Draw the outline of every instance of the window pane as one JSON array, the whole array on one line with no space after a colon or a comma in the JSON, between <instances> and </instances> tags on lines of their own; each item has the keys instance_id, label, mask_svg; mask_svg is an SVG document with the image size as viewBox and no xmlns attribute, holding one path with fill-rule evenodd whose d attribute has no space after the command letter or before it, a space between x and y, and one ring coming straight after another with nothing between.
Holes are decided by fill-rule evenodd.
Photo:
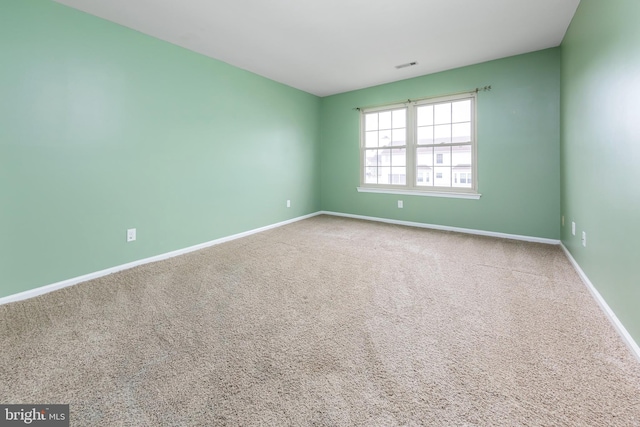
<instances>
[{"instance_id":1,"label":"window pane","mask_svg":"<svg viewBox=\"0 0 640 427\"><path fill-rule=\"evenodd\" d=\"M459 167L466 166L470 167L472 163L472 154L471 145L466 145L462 146L456 146L452 147L452 165Z\"/></svg>"},{"instance_id":2,"label":"window pane","mask_svg":"<svg viewBox=\"0 0 640 427\"><path fill-rule=\"evenodd\" d=\"M434 154L436 161L437 166L451 166L451 147L434 147ZM443 160L440 163L439 160Z\"/></svg>"},{"instance_id":3,"label":"window pane","mask_svg":"<svg viewBox=\"0 0 640 427\"><path fill-rule=\"evenodd\" d=\"M446 103L444 104L439 104L435 105L435 124L440 124L451 123L451 103Z\"/></svg>"},{"instance_id":4,"label":"window pane","mask_svg":"<svg viewBox=\"0 0 640 427\"><path fill-rule=\"evenodd\" d=\"M370 132L366 132L365 141L366 147L377 147L378 145L378 132L376 131L368 131Z\"/></svg>"},{"instance_id":5,"label":"window pane","mask_svg":"<svg viewBox=\"0 0 640 427\"><path fill-rule=\"evenodd\" d=\"M402 109L400 110L396 110L392 112L392 126L394 129L401 128L405 128L406 126L406 109Z\"/></svg>"},{"instance_id":6,"label":"window pane","mask_svg":"<svg viewBox=\"0 0 640 427\"><path fill-rule=\"evenodd\" d=\"M428 126L424 127L419 127L417 132L418 144L433 144L433 126Z\"/></svg>"},{"instance_id":7,"label":"window pane","mask_svg":"<svg viewBox=\"0 0 640 427\"><path fill-rule=\"evenodd\" d=\"M378 165L381 166L390 166L391 158L391 150L387 149L381 150L383 149L379 150L378 151Z\"/></svg>"},{"instance_id":8,"label":"window pane","mask_svg":"<svg viewBox=\"0 0 640 427\"><path fill-rule=\"evenodd\" d=\"M379 146L382 147L386 147L391 145L391 133L390 129L385 131L380 131L379 134Z\"/></svg>"},{"instance_id":9,"label":"window pane","mask_svg":"<svg viewBox=\"0 0 640 427\"><path fill-rule=\"evenodd\" d=\"M391 182L392 184L401 185L406 185L406 168L404 167L393 167L391 171Z\"/></svg>"},{"instance_id":10,"label":"window pane","mask_svg":"<svg viewBox=\"0 0 640 427\"><path fill-rule=\"evenodd\" d=\"M452 122L471 122L471 100L462 100L464 101L452 102Z\"/></svg>"},{"instance_id":11,"label":"window pane","mask_svg":"<svg viewBox=\"0 0 640 427\"><path fill-rule=\"evenodd\" d=\"M468 142L472 141L471 140L471 123L460 123L458 124L452 124L452 143Z\"/></svg>"},{"instance_id":12,"label":"window pane","mask_svg":"<svg viewBox=\"0 0 640 427\"><path fill-rule=\"evenodd\" d=\"M416 185L421 186L433 186L433 182L432 169L430 168L424 168L418 167L416 174Z\"/></svg>"},{"instance_id":13,"label":"window pane","mask_svg":"<svg viewBox=\"0 0 640 427\"><path fill-rule=\"evenodd\" d=\"M424 148L420 147L422 148L417 148L417 166L432 166L433 164L433 148Z\"/></svg>"},{"instance_id":14,"label":"window pane","mask_svg":"<svg viewBox=\"0 0 640 427\"><path fill-rule=\"evenodd\" d=\"M454 179L453 186L459 188L472 188L472 181L471 176L472 176L470 167L466 168L462 168L456 167L454 170L454 174L458 175L458 179L456 183Z\"/></svg>"},{"instance_id":15,"label":"window pane","mask_svg":"<svg viewBox=\"0 0 640 427\"><path fill-rule=\"evenodd\" d=\"M378 128L378 114L376 113L370 113L365 115L365 130L368 131L373 130L377 130Z\"/></svg>"},{"instance_id":16,"label":"window pane","mask_svg":"<svg viewBox=\"0 0 640 427\"><path fill-rule=\"evenodd\" d=\"M377 182L377 168L375 167L369 167L365 168L365 183L372 184L376 184Z\"/></svg>"},{"instance_id":17,"label":"window pane","mask_svg":"<svg viewBox=\"0 0 640 427\"><path fill-rule=\"evenodd\" d=\"M417 108L417 126L426 126L433 125L433 105L427 106L421 106Z\"/></svg>"},{"instance_id":18,"label":"window pane","mask_svg":"<svg viewBox=\"0 0 640 427\"><path fill-rule=\"evenodd\" d=\"M381 167L377 170L379 170L378 183L381 184L390 184L391 182L391 168L389 167Z\"/></svg>"},{"instance_id":19,"label":"window pane","mask_svg":"<svg viewBox=\"0 0 640 427\"><path fill-rule=\"evenodd\" d=\"M399 145L406 145L406 129L398 129L392 131L392 145L398 146Z\"/></svg>"},{"instance_id":20,"label":"window pane","mask_svg":"<svg viewBox=\"0 0 640 427\"><path fill-rule=\"evenodd\" d=\"M379 129L391 129L391 113L390 111L386 111L384 112L380 112L379 115Z\"/></svg>"},{"instance_id":21,"label":"window pane","mask_svg":"<svg viewBox=\"0 0 640 427\"><path fill-rule=\"evenodd\" d=\"M391 165L395 167L396 166L405 166L406 164L406 149L393 149L392 152L392 156Z\"/></svg>"},{"instance_id":22,"label":"window pane","mask_svg":"<svg viewBox=\"0 0 640 427\"><path fill-rule=\"evenodd\" d=\"M435 167L435 174L434 185L436 186L447 187L451 186L451 169L448 167Z\"/></svg>"},{"instance_id":23,"label":"window pane","mask_svg":"<svg viewBox=\"0 0 640 427\"><path fill-rule=\"evenodd\" d=\"M377 154L378 150L366 150L365 155L365 165L368 167L373 166L377 166L378 162L378 156Z\"/></svg>"},{"instance_id":24,"label":"window pane","mask_svg":"<svg viewBox=\"0 0 640 427\"><path fill-rule=\"evenodd\" d=\"M441 125L434 127L434 140L436 144L443 143L451 143L451 125Z\"/></svg>"}]
</instances>

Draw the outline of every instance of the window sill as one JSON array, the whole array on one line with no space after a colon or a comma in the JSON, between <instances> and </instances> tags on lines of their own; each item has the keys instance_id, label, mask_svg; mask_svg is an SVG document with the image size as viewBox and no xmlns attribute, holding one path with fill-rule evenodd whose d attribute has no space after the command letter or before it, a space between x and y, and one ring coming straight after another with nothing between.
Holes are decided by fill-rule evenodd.
<instances>
[{"instance_id":1,"label":"window sill","mask_svg":"<svg viewBox=\"0 0 640 427\"><path fill-rule=\"evenodd\" d=\"M395 194L402 195L436 197L449 198L472 199L479 200L482 194L476 193L452 192L436 191L428 191L408 190L384 188L357 187L357 192L370 193Z\"/></svg>"}]
</instances>

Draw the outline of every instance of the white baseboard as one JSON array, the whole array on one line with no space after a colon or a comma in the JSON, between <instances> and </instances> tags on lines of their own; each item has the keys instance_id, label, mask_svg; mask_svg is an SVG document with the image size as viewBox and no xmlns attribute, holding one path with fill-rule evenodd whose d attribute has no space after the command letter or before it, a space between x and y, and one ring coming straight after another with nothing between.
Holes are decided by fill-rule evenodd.
<instances>
[{"instance_id":1,"label":"white baseboard","mask_svg":"<svg viewBox=\"0 0 640 427\"><path fill-rule=\"evenodd\" d=\"M0 298L0 305L27 299L51 292L83 282L149 263L163 260L226 242L282 226L319 215L324 214L334 216L351 218L424 228L503 238L532 242L550 244L559 244L584 283L635 356L640 360L640 348L596 289L566 247L558 240L485 231L397 220L327 211L320 211L244 232L224 237L207 242L113 267L62 281L15 294Z\"/></svg>"},{"instance_id":2,"label":"white baseboard","mask_svg":"<svg viewBox=\"0 0 640 427\"><path fill-rule=\"evenodd\" d=\"M523 236L459 228L380 218L326 211L317 212L255 229L192 246L113 267L43 286L0 298L0 305L27 299L41 295L83 282L105 276L113 273L149 263L163 260L236 239L240 238L322 214L390 223L410 226L443 230L505 238L553 244L559 244L559 241Z\"/></svg>"},{"instance_id":3,"label":"white baseboard","mask_svg":"<svg viewBox=\"0 0 640 427\"><path fill-rule=\"evenodd\" d=\"M637 359L640 361L640 348L632 337L600 294L564 244L560 243L565 254L582 280L613 325Z\"/></svg>"},{"instance_id":4,"label":"white baseboard","mask_svg":"<svg viewBox=\"0 0 640 427\"><path fill-rule=\"evenodd\" d=\"M328 211L320 211L321 214L358 219L381 222L407 226L432 229L478 235L502 238L523 241L556 245L560 244L560 240L527 236L480 230L430 224L375 217L350 214Z\"/></svg>"},{"instance_id":5,"label":"white baseboard","mask_svg":"<svg viewBox=\"0 0 640 427\"><path fill-rule=\"evenodd\" d=\"M116 266L106 269L36 288L15 294L0 298L0 305L27 299L51 292L83 282L105 276L120 271L128 269L145 264L170 258L212 246L254 234L289 224L295 222L319 215L320 211L306 215L273 224L206 242L185 248Z\"/></svg>"},{"instance_id":6,"label":"white baseboard","mask_svg":"<svg viewBox=\"0 0 640 427\"><path fill-rule=\"evenodd\" d=\"M321 211L319 214L381 222L408 226L472 234L532 242L556 245L560 245L563 250L580 277L615 328L636 358L640 361L640 348L594 286L568 250L559 240L509 234L462 228L421 223L358 215L327 211Z\"/></svg>"}]
</instances>

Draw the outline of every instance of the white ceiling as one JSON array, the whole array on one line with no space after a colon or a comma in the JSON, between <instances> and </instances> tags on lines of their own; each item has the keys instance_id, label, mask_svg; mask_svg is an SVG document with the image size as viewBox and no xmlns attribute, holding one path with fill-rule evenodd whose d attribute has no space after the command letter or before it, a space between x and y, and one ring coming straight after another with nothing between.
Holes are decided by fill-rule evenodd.
<instances>
[{"instance_id":1,"label":"white ceiling","mask_svg":"<svg viewBox=\"0 0 640 427\"><path fill-rule=\"evenodd\" d=\"M334 94L560 45L580 0L55 0L61 3L89 13L313 94L323 96ZM398 70L394 66L417 60L418 65Z\"/></svg>"}]
</instances>

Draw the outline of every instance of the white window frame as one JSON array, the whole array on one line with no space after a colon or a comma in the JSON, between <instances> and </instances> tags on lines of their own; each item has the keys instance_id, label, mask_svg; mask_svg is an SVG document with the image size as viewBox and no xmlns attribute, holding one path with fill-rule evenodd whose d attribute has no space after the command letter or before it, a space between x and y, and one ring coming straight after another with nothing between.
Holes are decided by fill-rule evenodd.
<instances>
[{"instance_id":1,"label":"white window frame","mask_svg":"<svg viewBox=\"0 0 640 427\"><path fill-rule=\"evenodd\" d=\"M356 188L360 192L402 194L428 196L479 199L477 172L478 168L477 161L477 92L459 94L386 105L370 108L360 108L360 186ZM468 188L453 187L417 186L417 180L416 161L418 144L417 143L417 107L465 99L471 99L471 143L452 143L427 145L427 147L469 145L471 146L471 157L472 161L471 170L472 186ZM378 184L365 183L365 177L366 170L365 119L367 113L378 112L401 109L406 109L406 160L406 185ZM404 148L394 146L388 148ZM436 159L434 155L434 168Z\"/></svg>"}]
</instances>

